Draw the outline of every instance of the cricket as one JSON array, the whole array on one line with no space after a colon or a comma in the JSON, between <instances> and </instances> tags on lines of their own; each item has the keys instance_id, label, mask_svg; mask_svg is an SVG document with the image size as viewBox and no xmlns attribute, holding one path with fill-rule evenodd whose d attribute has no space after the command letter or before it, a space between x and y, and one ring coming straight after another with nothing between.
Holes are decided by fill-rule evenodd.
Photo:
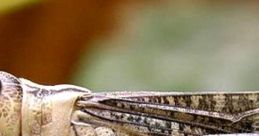
<instances>
[{"instance_id":1,"label":"cricket","mask_svg":"<svg viewBox=\"0 0 259 136\"><path fill-rule=\"evenodd\" d=\"M65 84L49 86L35 83L26 79L16 77L6 72L0 72L0 136L189 136L216 135L220 136L229 135L259 135L259 91L226 92L222 91L206 92L169 92L129 91L96 93L85 88L73 85L69 85Z\"/></svg>"}]
</instances>

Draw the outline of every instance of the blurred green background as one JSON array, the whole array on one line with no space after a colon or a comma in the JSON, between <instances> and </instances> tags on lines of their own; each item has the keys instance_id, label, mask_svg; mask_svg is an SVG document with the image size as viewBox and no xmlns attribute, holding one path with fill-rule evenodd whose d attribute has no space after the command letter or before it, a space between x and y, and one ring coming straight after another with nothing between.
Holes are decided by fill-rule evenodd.
<instances>
[{"instance_id":1,"label":"blurred green background","mask_svg":"<svg viewBox=\"0 0 259 136\"><path fill-rule=\"evenodd\" d=\"M16 10L23 7L23 6L32 5L30 4L38 2L41 0L1 0L0 3L0 13L4 13L14 11L12 10Z\"/></svg>"},{"instance_id":2,"label":"blurred green background","mask_svg":"<svg viewBox=\"0 0 259 136\"><path fill-rule=\"evenodd\" d=\"M27 75L21 72L12 72L43 83L71 83L83 86L95 91L134 90L150 90L169 91L176 90L180 91L205 90L223 90L227 91L246 90L257 90L259 87L259 76L257 72L259 68L258 56L259 48L259 19L257 18L259 11L258 3L251 1L247 2L235 1L220 1L216 2L200 0L200 1L131 1L124 2L112 1L107 2L101 1L82 4L74 5L74 9L82 5L80 12L74 14L81 15L76 18L72 14L69 16L57 16L58 18L75 19L71 24L71 32L66 29L70 27L65 26L56 31L61 33L65 32L69 33L57 39L54 38L46 40L58 47L53 49L57 52L64 50L68 50L61 56L55 58L55 51L53 57L43 59L46 64L41 64L43 60L35 60L35 64L40 66L31 68ZM51 81L51 72L47 72L43 67L52 67L58 71L64 71L55 76L61 78ZM31 7L43 4L47 7L50 2L39 1L36 5L35 2ZM42 44L41 53L48 46L48 50L53 50L51 45ZM90 11L94 14L90 16L87 8L83 6L96 7ZM34 45L27 41L28 51ZM64 46L69 38L74 39L66 46ZM50 78L41 79L42 75L50 75ZM70 61L61 66L62 62L70 59ZM56 25L63 24L63 22L55 21ZM83 17L88 17L85 22L80 19ZM48 66L47 62L57 60ZM13 11L7 10L1 10L2 13ZM59 42L61 38L66 39L63 43ZM35 75L31 76L30 71L35 71ZM89 25L81 25L86 23L93 22ZM38 42L42 42L41 38L37 38ZM40 30L49 30L47 27ZM58 10L63 15L63 10ZM57 28L51 27L50 31ZM82 30L85 32L75 33ZM11 34L13 39L17 38ZM37 72L38 68L43 70ZM0 8L7 8L2 5ZM78 56L72 59L71 56ZM14 12L19 12L20 8ZM86 29L94 27L96 29ZM81 42L76 42L79 38ZM48 25L52 26L51 21ZM40 21L49 21L41 19ZM106 7L107 10L102 10ZM22 37L25 39L29 37Z\"/></svg>"}]
</instances>

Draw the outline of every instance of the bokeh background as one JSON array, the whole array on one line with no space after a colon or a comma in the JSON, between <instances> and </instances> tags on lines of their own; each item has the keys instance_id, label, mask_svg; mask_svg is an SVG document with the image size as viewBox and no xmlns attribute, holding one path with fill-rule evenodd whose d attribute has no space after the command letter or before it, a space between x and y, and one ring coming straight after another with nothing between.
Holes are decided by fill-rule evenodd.
<instances>
[{"instance_id":1,"label":"bokeh background","mask_svg":"<svg viewBox=\"0 0 259 136\"><path fill-rule=\"evenodd\" d=\"M200 0L194 1L183 0L177 1L165 0L161 1L157 0L0 0L0 70L9 72L17 76L27 78L42 84L52 84L69 83L83 86L96 91L133 90L187 91L196 90L224 90L228 91L245 90L259 90L259 17L259 6L257 1L218 1Z\"/></svg>"}]
</instances>

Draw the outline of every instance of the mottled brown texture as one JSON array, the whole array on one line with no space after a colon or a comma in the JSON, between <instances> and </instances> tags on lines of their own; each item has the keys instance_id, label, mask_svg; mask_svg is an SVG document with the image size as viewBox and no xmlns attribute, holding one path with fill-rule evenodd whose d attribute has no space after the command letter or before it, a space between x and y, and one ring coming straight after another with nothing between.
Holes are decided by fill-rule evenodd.
<instances>
[{"instance_id":1,"label":"mottled brown texture","mask_svg":"<svg viewBox=\"0 0 259 136\"><path fill-rule=\"evenodd\" d=\"M3 72L0 71L1 92L0 97L0 136L11 136L9 135L16 136L20 136L21 132L21 112L22 94L22 90L21 85L19 79L7 73Z\"/></svg>"},{"instance_id":2,"label":"mottled brown texture","mask_svg":"<svg viewBox=\"0 0 259 136\"><path fill-rule=\"evenodd\" d=\"M95 94L91 100L85 101L79 101L79 106L82 106L82 111L95 117L85 120L82 115L81 121L92 124L109 125L114 127L114 129L124 129L136 135L140 133L148 135L174 135L178 134L193 135L218 134L245 133L254 133L258 131L259 95L258 91L252 92L240 92L232 93L218 92L210 93L212 92L194 93L167 93L149 92L133 93L133 97L131 93L124 92L126 93L100 94ZM128 125L129 127L124 128L119 125L120 124L124 126Z\"/></svg>"},{"instance_id":3,"label":"mottled brown texture","mask_svg":"<svg viewBox=\"0 0 259 136\"><path fill-rule=\"evenodd\" d=\"M45 86L34 83L24 79L19 79L5 72L0 72L0 80L2 85L0 99L0 136L7 136L11 135L16 136L47 136L51 135L60 136L160 136L183 135L238 134L258 133L259 129L259 91L241 92L202 92L198 93L162 92L125 92L103 93L92 93L88 90L84 88L71 85L65 85Z\"/></svg>"}]
</instances>

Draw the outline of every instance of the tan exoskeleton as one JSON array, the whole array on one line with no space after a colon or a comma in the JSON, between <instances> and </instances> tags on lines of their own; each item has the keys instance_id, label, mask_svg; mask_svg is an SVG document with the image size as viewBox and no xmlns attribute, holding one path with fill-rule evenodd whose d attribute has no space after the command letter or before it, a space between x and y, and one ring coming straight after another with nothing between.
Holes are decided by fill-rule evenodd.
<instances>
[{"instance_id":1,"label":"tan exoskeleton","mask_svg":"<svg viewBox=\"0 0 259 136\"><path fill-rule=\"evenodd\" d=\"M0 104L0 136L51 136L49 135L58 136L63 136L70 135L71 121L71 116L75 109L75 102L79 96L90 94L90 91L84 88L79 87L71 85L67 85L45 86L36 84L25 79L17 78L14 76L5 72L0 72L0 83L1 87Z\"/></svg>"},{"instance_id":2,"label":"tan exoskeleton","mask_svg":"<svg viewBox=\"0 0 259 136\"><path fill-rule=\"evenodd\" d=\"M257 135L259 128L259 92L257 91L228 93L230 92L210 92L192 93L170 92L129 92L99 93L92 93L87 89L72 85L65 85L45 86L34 83L25 79L19 78L5 72L0 72L0 136L163 136L186 135L225 135L223 134Z\"/></svg>"}]
</instances>

